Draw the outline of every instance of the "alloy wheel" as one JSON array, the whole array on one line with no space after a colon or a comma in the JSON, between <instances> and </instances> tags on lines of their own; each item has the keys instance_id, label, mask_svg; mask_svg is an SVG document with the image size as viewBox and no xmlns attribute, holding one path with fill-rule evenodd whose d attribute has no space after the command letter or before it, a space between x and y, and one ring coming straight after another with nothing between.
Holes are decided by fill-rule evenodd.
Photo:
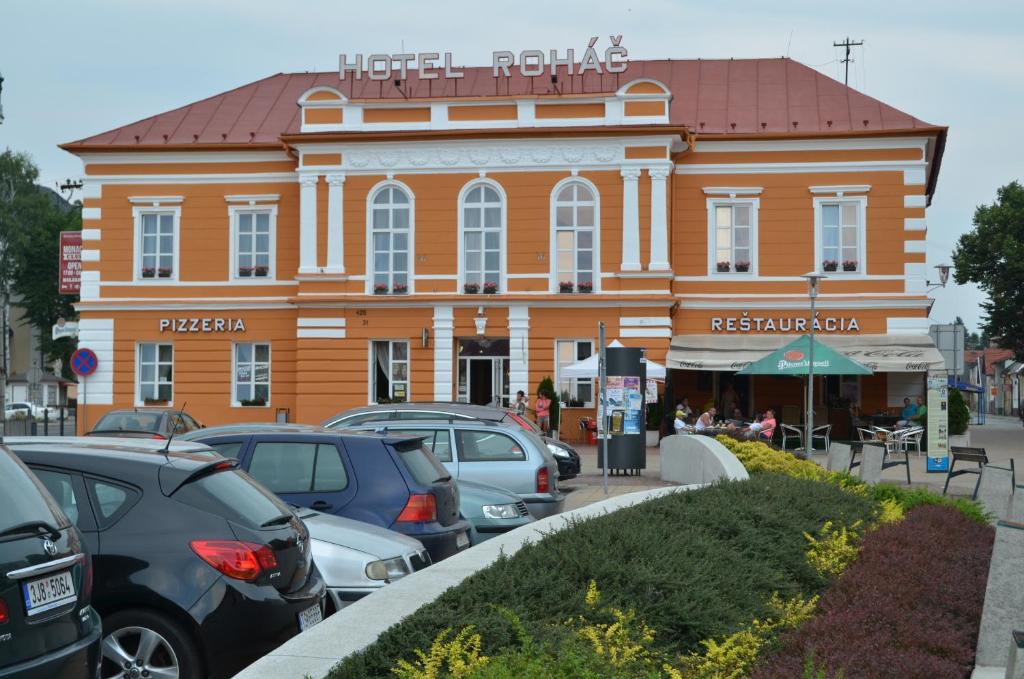
<instances>
[{"instance_id":1,"label":"alloy wheel","mask_svg":"<svg viewBox=\"0 0 1024 679\"><path fill-rule=\"evenodd\" d=\"M102 645L102 664L101 675L102 679L179 679L179 664L177 656L167 639L152 629L132 626L116 630L104 638Z\"/></svg>"}]
</instances>

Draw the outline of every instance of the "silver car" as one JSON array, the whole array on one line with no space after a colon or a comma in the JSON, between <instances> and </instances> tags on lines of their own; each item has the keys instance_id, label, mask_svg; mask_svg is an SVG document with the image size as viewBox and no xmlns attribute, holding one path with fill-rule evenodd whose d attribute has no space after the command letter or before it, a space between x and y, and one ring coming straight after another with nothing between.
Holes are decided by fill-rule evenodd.
<instances>
[{"instance_id":1,"label":"silver car","mask_svg":"<svg viewBox=\"0 0 1024 679\"><path fill-rule=\"evenodd\" d=\"M382 422L365 422L352 428L366 430L385 430L389 433L424 436L424 444L448 470L455 479L472 481L508 490L522 498L526 503L532 516L542 518L559 513L564 509L565 495L557 488L558 466L548 448L540 437L514 423L457 419L445 420L393 420Z\"/></svg>"},{"instance_id":2,"label":"silver car","mask_svg":"<svg viewBox=\"0 0 1024 679\"><path fill-rule=\"evenodd\" d=\"M298 507L292 507L308 528L313 558L327 585L328 595L326 614L332 613L364 597L391 582L431 564L430 556L419 541L391 530L354 520Z\"/></svg>"}]
</instances>

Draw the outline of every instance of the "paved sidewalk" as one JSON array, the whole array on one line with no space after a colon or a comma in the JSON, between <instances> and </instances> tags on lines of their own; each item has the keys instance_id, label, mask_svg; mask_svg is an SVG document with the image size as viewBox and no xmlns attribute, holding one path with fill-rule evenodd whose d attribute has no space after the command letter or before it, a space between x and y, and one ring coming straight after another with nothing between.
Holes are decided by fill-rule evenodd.
<instances>
[{"instance_id":1,"label":"paved sidewalk","mask_svg":"<svg viewBox=\"0 0 1024 679\"><path fill-rule=\"evenodd\" d=\"M597 447L592 445L574 444L581 457L582 473L576 478L558 483L559 487L567 493L566 510L575 509L604 499L632 492L674 485L660 480L660 450L656 447L647 448L647 466L640 476L609 476L607 497L603 491L601 470L597 466ZM985 448L990 460L996 464L1008 464L1008 459L1015 458L1021 464L1019 477L1024 484L1024 427L1018 418L988 415L985 425L972 424L969 428L972 446ZM911 481L913 486L926 487L941 494L945 481L946 473L927 473L926 468L926 457L911 454ZM968 496L972 494L977 477L972 475L962 475L951 480L948 494L952 496ZM882 477L884 481L905 485L905 469L901 466L884 470ZM813 459L820 464L825 465L824 451L818 451Z\"/></svg>"}]
</instances>

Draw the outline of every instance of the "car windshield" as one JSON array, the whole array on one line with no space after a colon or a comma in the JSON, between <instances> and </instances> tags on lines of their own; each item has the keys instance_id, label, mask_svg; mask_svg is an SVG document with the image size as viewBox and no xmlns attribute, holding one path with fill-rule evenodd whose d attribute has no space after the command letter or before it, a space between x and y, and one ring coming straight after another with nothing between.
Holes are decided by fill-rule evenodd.
<instances>
[{"instance_id":1,"label":"car windshield","mask_svg":"<svg viewBox=\"0 0 1024 679\"><path fill-rule=\"evenodd\" d=\"M291 512L289 507L245 472L231 467L201 476L184 485L171 496L182 503L222 516L236 523L252 528L259 528L269 521Z\"/></svg>"},{"instance_id":2,"label":"car windshield","mask_svg":"<svg viewBox=\"0 0 1024 679\"><path fill-rule=\"evenodd\" d=\"M421 445L405 443L407 444L397 444L395 448L406 467L417 483L429 485L443 479L449 478L450 474L431 452Z\"/></svg>"},{"instance_id":3,"label":"car windshield","mask_svg":"<svg viewBox=\"0 0 1024 679\"><path fill-rule=\"evenodd\" d=\"M3 510L0 514L0 534L16 526L26 525L35 522L44 522L58 528L67 527L71 523L45 488L27 468L5 448L0 445L0 495L3 499Z\"/></svg>"},{"instance_id":4,"label":"car windshield","mask_svg":"<svg viewBox=\"0 0 1024 679\"><path fill-rule=\"evenodd\" d=\"M117 412L109 413L100 419L93 430L97 431L158 431L163 412L149 412L131 411L129 412Z\"/></svg>"}]
</instances>

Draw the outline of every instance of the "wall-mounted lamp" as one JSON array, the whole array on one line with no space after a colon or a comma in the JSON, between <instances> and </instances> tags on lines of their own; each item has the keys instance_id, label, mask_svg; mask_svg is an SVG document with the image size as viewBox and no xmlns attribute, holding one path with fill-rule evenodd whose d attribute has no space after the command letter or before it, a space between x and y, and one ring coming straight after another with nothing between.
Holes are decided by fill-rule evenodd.
<instances>
[{"instance_id":1,"label":"wall-mounted lamp","mask_svg":"<svg viewBox=\"0 0 1024 679\"><path fill-rule=\"evenodd\" d=\"M939 275L939 282L926 281L926 286L931 290L945 287L948 281L951 268L951 265L947 264L941 264L934 267L934 268L938 269Z\"/></svg>"},{"instance_id":2,"label":"wall-mounted lamp","mask_svg":"<svg viewBox=\"0 0 1024 679\"><path fill-rule=\"evenodd\" d=\"M421 332L421 344L424 349L429 348L430 333L428 328L424 327Z\"/></svg>"},{"instance_id":3,"label":"wall-mounted lamp","mask_svg":"<svg viewBox=\"0 0 1024 679\"><path fill-rule=\"evenodd\" d=\"M486 330L487 318L484 312L484 307L480 306L476 315L474 318L474 322L476 327L476 331L477 335L481 336L485 335Z\"/></svg>"}]
</instances>

